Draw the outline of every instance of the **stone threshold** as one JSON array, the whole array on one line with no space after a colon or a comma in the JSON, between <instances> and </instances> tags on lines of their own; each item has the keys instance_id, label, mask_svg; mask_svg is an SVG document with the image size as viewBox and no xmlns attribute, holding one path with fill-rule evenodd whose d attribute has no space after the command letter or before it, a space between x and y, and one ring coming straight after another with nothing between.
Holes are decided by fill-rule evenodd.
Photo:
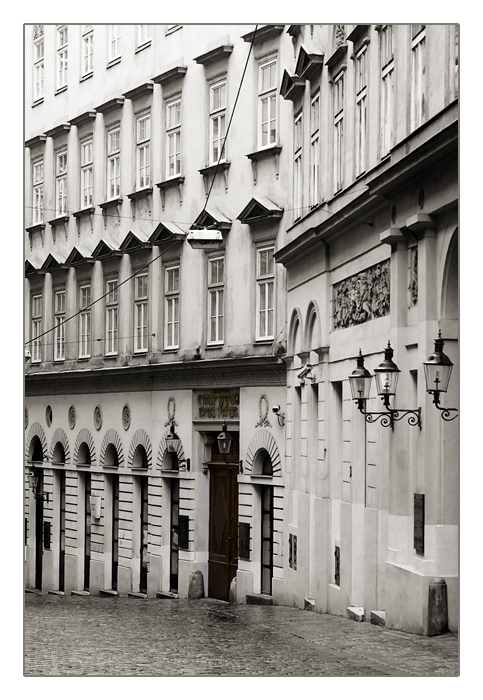
<instances>
[{"instance_id":1,"label":"stone threshold","mask_svg":"<svg viewBox=\"0 0 483 700\"><path fill-rule=\"evenodd\" d=\"M65 592L64 591L56 590L50 590L49 589L48 594L60 596L64 596L65 594Z\"/></svg>"},{"instance_id":2,"label":"stone threshold","mask_svg":"<svg viewBox=\"0 0 483 700\"><path fill-rule=\"evenodd\" d=\"M148 597L146 593L138 592L132 592L128 593L128 598L147 599L147 597Z\"/></svg>"},{"instance_id":3,"label":"stone threshold","mask_svg":"<svg viewBox=\"0 0 483 700\"><path fill-rule=\"evenodd\" d=\"M25 591L27 593L39 595L43 594L42 593L42 591L40 589L26 588Z\"/></svg>"},{"instance_id":4,"label":"stone threshold","mask_svg":"<svg viewBox=\"0 0 483 700\"><path fill-rule=\"evenodd\" d=\"M172 592L157 592L156 594L156 598L165 599L178 599L178 593Z\"/></svg>"},{"instance_id":5,"label":"stone threshold","mask_svg":"<svg viewBox=\"0 0 483 700\"><path fill-rule=\"evenodd\" d=\"M118 597L119 595L118 591L117 590L107 589L102 589L104 590L99 590L99 596L102 597Z\"/></svg>"},{"instance_id":6,"label":"stone threshold","mask_svg":"<svg viewBox=\"0 0 483 700\"><path fill-rule=\"evenodd\" d=\"M273 605L273 598L271 595L263 594L246 594L246 604L259 605Z\"/></svg>"},{"instance_id":7,"label":"stone threshold","mask_svg":"<svg viewBox=\"0 0 483 700\"><path fill-rule=\"evenodd\" d=\"M358 606L349 606L347 609L348 613L348 617L353 620L360 622L364 622L364 607Z\"/></svg>"},{"instance_id":8,"label":"stone threshold","mask_svg":"<svg viewBox=\"0 0 483 700\"><path fill-rule=\"evenodd\" d=\"M89 596L91 592L87 591L77 591L73 590L72 592L71 590L71 595L78 596Z\"/></svg>"}]
</instances>

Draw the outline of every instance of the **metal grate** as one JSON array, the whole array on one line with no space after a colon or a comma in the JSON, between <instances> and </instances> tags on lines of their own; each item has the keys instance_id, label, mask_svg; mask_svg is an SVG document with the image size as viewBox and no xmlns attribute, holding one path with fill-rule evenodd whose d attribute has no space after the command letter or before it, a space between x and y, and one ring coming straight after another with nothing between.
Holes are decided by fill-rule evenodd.
<instances>
[{"instance_id":1,"label":"metal grate","mask_svg":"<svg viewBox=\"0 0 483 700\"><path fill-rule=\"evenodd\" d=\"M340 586L340 547L336 545L334 553L334 562L335 566L334 571L334 581L336 585Z\"/></svg>"},{"instance_id":2,"label":"metal grate","mask_svg":"<svg viewBox=\"0 0 483 700\"><path fill-rule=\"evenodd\" d=\"M241 522L239 524L239 550L238 555L240 559L250 560L250 524Z\"/></svg>"},{"instance_id":3,"label":"metal grate","mask_svg":"<svg viewBox=\"0 0 483 700\"><path fill-rule=\"evenodd\" d=\"M43 533L44 549L50 549L51 547L51 523L49 522L44 522L43 525Z\"/></svg>"}]
</instances>

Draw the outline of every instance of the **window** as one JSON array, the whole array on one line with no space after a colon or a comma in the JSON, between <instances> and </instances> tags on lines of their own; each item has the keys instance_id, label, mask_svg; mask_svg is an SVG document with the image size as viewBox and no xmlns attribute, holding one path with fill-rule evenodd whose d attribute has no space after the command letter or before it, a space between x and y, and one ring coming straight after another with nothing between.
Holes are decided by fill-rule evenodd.
<instances>
[{"instance_id":1,"label":"window","mask_svg":"<svg viewBox=\"0 0 483 700\"><path fill-rule=\"evenodd\" d=\"M411 129L415 129L422 124L425 110L425 78L426 58L425 54L426 48L426 31L423 24L423 28L412 38L412 70L411 93ZM415 25L419 28L421 25Z\"/></svg>"},{"instance_id":2,"label":"window","mask_svg":"<svg viewBox=\"0 0 483 700\"><path fill-rule=\"evenodd\" d=\"M34 41L34 102L42 98L44 94L44 38L42 34L39 38Z\"/></svg>"},{"instance_id":3,"label":"window","mask_svg":"<svg viewBox=\"0 0 483 700\"><path fill-rule=\"evenodd\" d=\"M32 198L33 204L33 224L43 223L43 159L33 162L33 194Z\"/></svg>"},{"instance_id":4,"label":"window","mask_svg":"<svg viewBox=\"0 0 483 700\"><path fill-rule=\"evenodd\" d=\"M150 183L150 115L145 115L137 119L137 152L136 156L137 170L137 189L148 187Z\"/></svg>"},{"instance_id":5,"label":"window","mask_svg":"<svg viewBox=\"0 0 483 700\"><path fill-rule=\"evenodd\" d=\"M57 27L57 78L56 85L57 91L67 85L68 55L68 30L67 26Z\"/></svg>"},{"instance_id":6,"label":"window","mask_svg":"<svg viewBox=\"0 0 483 700\"><path fill-rule=\"evenodd\" d=\"M210 258L208 264L208 298L209 320L208 344L223 344L224 328L224 257Z\"/></svg>"},{"instance_id":7,"label":"window","mask_svg":"<svg viewBox=\"0 0 483 700\"><path fill-rule=\"evenodd\" d=\"M107 132L107 194L109 200L120 196L120 128L117 127Z\"/></svg>"},{"instance_id":8,"label":"window","mask_svg":"<svg viewBox=\"0 0 483 700\"><path fill-rule=\"evenodd\" d=\"M356 176L361 174L365 171L366 167L367 131L367 46L364 46L356 55L355 67L356 73L356 125L355 134L356 138L355 159L355 164Z\"/></svg>"},{"instance_id":9,"label":"window","mask_svg":"<svg viewBox=\"0 0 483 700\"><path fill-rule=\"evenodd\" d=\"M302 216L303 190L303 162L302 158L303 150L303 116L301 112L294 118L294 219L296 220Z\"/></svg>"},{"instance_id":10,"label":"window","mask_svg":"<svg viewBox=\"0 0 483 700\"><path fill-rule=\"evenodd\" d=\"M260 340L273 339L274 333L274 247L258 249L257 258L257 316L256 339Z\"/></svg>"},{"instance_id":11,"label":"window","mask_svg":"<svg viewBox=\"0 0 483 700\"><path fill-rule=\"evenodd\" d=\"M276 73L277 67L276 60L273 59L264 63L259 65L259 147L264 147L276 144L277 134L276 95Z\"/></svg>"},{"instance_id":12,"label":"window","mask_svg":"<svg viewBox=\"0 0 483 700\"><path fill-rule=\"evenodd\" d=\"M336 193L343 188L344 159L344 73L340 72L334 80L333 88L334 110L334 157L333 161L334 173L334 189Z\"/></svg>"},{"instance_id":13,"label":"window","mask_svg":"<svg viewBox=\"0 0 483 700\"><path fill-rule=\"evenodd\" d=\"M179 98L166 104L166 128L167 178L172 177L180 174L181 168L181 101Z\"/></svg>"},{"instance_id":14,"label":"window","mask_svg":"<svg viewBox=\"0 0 483 700\"><path fill-rule=\"evenodd\" d=\"M220 159L225 138L226 132L226 80L222 81L210 86L210 124L209 147L210 148L209 159L210 164L216 164Z\"/></svg>"},{"instance_id":15,"label":"window","mask_svg":"<svg viewBox=\"0 0 483 700\"><path fill-rule=\"evenodd\" d=\"M174 266L166 269L165 278L165 349L174 349L179 347L179 294L180 270L179 266Z\"/></svg>"},{"instance_id":16,"label":"window","mask_svg":"<svg viewBox=\"0 0 483 700\"><path fill-rule=\"evenodd\" d=\"M56 154L56 216L65 215L67 210L67 151L63 151Z\"/></svg>"},{"instance_id":17,"label":"window","mask_svg":"<svg viewBox=\"0 0 483 700\"><path fill-rule=\"evenodd\" d=\"M32 339L31 346L31 362L41 362L41 340L40 336L42 332L42 295L33 295L31 302L31 335Z\"/></svg>"},{"instance_id":18,"label":"window","mask_svg":"<svg viewBox=\"0 0 483 700\"><path fill-rule=\"evenodd\" d=\"M120 57L120 38L121 40L119 25L110 25L108 28L108 63Z\"/></svg>"},{"instance_id":19,"label":"window","mask_svg":"<svg viewBox=\"0 0 483 700\"><path fill-rule=\"evenodd\" d=\"M381 156L384 157L391 150L393 143L393 116L394 94L394 62L393 39L393 25L387 25L381 29L381 76L382 80L381 93Z\"/></svg>"},{"instance_id":20,"label":"window","mask_svg":"<svg viewBox=\"0 0 483 700\"><path fill-rule=\"evenodd\" d=\"M320 152L319 154L320 142L319 134L320 126L320 94L318 93L311 98L310 121L310 147L309 170L309 203L312 208L319 203L319 184L320 162Z\"/></svg>"},{"instance_id":21,"label":"window","mask_svg":"<svg viewBox=\"0 0 483 700\"><path fill-rule=\"evenodd\" d=\"M134 312L135 326L134 352L145 352L148 348L148 274L144 273L135 276L135 307Z\"/></svg>"},{"instance_id":22,"label":"window","mask_svg":"<svg viewBox=\"0 0 483 700\"><path fill-rule=\"evenodd\" d=\"M81 208L91 207L93 202L93 144L92 139L81 144L81 171L80 175L81 179Z\"/></svg>"},{"instance_id":23,"label":"window","mask_svg":"<svg viewBox=\"0 0 483 700\"><path fill-rule=\"evenodd\" d=\"M85 285L80 287L80 303L79 326L79 357L82 358L90 357L91 351L91 311L90 307L91 293L91 289L90 285Z\"/></svg>"},{"instance_id":24,"label":"window","mask_svg":"<svg viewBox=\"0 0 483 700\"><path fill-rule=\"evenodd\" d=\"M91 25L85 25L83 30L82 41L82 76L86 76L93 72L93 30Z\"/></svg>"},{"instance_id":25,"label":"window","mask_svg":"<svg viewBox=\"0 0 483 700\"><path fill-rule=\"evenodd\" d=\"M65 360L65 308L66 294L65 290L55 291L54 322L54 360Z\"/></svg>"},{"instance_id":26,"label":"window","mask_svg":"<svg viewBox=\"0 0 483 700\"><path fill-rule=\"evenodd\" d=\"M106 281L106 355L116 355L118 351L118 279Z\"/></svg>"},{"instance_id":27,"label":"window","mask_svg":"<svg viewBox=\"0 0 483 700\"><path fill-rule=\"evenodd\" d=\"M146 43L150 40L149 35L149 25L145 24L138 24L137 27L137 45L138 47Z\"/></svg>"}]
</instances>

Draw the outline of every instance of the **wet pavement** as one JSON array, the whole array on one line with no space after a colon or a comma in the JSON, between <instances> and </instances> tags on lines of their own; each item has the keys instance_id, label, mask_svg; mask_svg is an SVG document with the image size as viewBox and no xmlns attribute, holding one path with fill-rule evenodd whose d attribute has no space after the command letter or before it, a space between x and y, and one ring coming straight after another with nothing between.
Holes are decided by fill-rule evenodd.
<instances>
[{"instance_id":1,"label":"wet pavement","mask_svg":"<svg viewBox=\"0 0 483 700\"><path fill-rule=\"evenodd\" d=\"M386 629L379 626L287 607L247 605L234 606L210 599L199 600L112 598L44 595L25 593L24 655L24 676L31 676L296 676L408 676L429 677L458 676L458 637L450 634L430 638Z\"/></svg>"}]
</instances>

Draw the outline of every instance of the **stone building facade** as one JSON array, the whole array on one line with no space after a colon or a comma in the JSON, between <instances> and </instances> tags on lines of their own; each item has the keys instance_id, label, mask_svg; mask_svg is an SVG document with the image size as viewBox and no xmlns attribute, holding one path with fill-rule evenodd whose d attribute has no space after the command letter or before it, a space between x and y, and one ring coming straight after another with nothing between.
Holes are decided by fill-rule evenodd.
<instances>
[{"instance_id":1,"label":"stone building facade","mask_svg":"<svg viewBox=\"0 0 483 700\"><path fill-rule=\"evenodd\" d=\"M427 633L429 581L443 575L448 587L450 628L457 628L458 421L443 422L424 389L422 366L440 329L448 353L457 366L458 307L457 296L457 32L455 26L277 25L26 25L25 341L28 352L25 388L25 586L65 593L187 597L194 572L201 571L205 595L228 600L235 576L237 602L270 602L347 615L357 608L384 613L387 626ZM401 374L395 405L421 407L421 428L400 420L393 429L365 422L350 397L348 380L360 347L372 370L390 339ZM414 496L424 497L424 551L414 551ZM232 438L229 455L220 454L216 437L225 429ZM200 243L205 230L219 232L217 246ZM457 401L457 374L454 370L448 402Z\"/></svg>"}]
</instances>

